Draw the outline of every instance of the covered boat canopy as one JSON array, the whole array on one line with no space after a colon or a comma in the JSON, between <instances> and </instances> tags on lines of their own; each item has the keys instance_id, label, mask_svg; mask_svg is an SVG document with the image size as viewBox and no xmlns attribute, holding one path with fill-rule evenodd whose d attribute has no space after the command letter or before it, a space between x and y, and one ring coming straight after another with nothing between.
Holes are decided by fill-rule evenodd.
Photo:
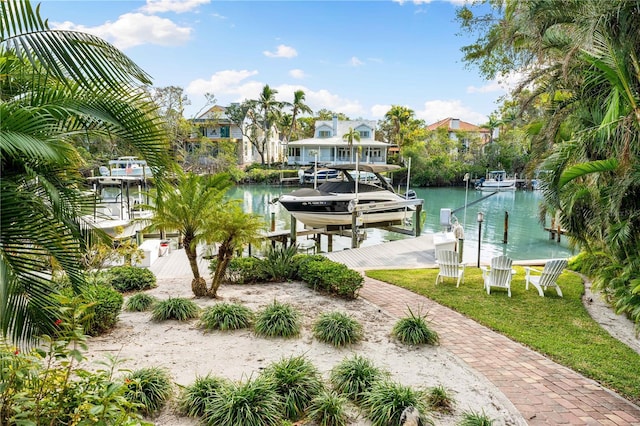
<instances>
[{"instance_id":1,"label":"covered boat canopy","mask_svg":"<svg viewBox=\"0 0 640 426\"><path fill-rule=\"evenodd\" d=\"M380 173L391 172L396 171L401 169L401 166L397 165L383 164L368 164L358 164L357 170L366 172L375 173ZM356 171L356 164L339 164L337 165L327 165L326 167L331 169L345 171Z\"/></svg>"}]
</instances>

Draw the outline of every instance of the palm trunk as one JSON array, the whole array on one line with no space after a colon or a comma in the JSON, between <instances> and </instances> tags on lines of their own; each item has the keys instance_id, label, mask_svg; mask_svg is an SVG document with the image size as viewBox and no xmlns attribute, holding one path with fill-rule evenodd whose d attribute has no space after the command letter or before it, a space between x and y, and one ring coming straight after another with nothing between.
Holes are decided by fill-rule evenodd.
<instances>
[{"instance_id":1,"label":"palm trunk","mask_svg":"<svg viewBox=\"0 0 640 426\"><path fill-rule=\"evenodd\" d=\"M226 239L220 246L218 250L216 268L212 282L211 287L209 288L207 293L209 297L216 298L217 296L217 291L221 284L229 263L233 256L234 247L232 239Z\"/></svg>"},{"instance_id":2,"label":"palm trunk","mask_svg":"<svg viewBox=\"0 0 640 426\"><path fill-rule=\"evenodd\" d=\"M192 243L192 236L185 236L183 242L185 251L194 277L191 284L193 293L197 297L202 297L206 296L207 292L206 283L205 279L200 276L197 260L197 251L196 247Z\"/></svg>"}]
</instances>

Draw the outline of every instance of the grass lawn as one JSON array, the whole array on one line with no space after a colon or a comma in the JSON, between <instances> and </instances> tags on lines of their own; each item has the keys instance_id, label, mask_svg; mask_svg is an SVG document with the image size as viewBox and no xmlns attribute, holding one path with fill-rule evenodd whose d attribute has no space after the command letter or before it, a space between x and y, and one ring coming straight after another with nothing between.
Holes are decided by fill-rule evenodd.
<instances>
[{"instance_id":1,"label":"grass lawn","mask_svg":"<svg viewBox=\"0 0 640 426\"><path fill-rule=\"evenodd\" d=\"M565 297L559 298L554 290L548 290L542 299L534 287L525 290L524 268L515 266L517 273L511 285L512 297L508 299L506 291L492 287L490 296L484 291L481 270L474 267L467 267L465 271L465 282L456 288L454 279L446 279L444 284L434 285L439 269L393 270L377 270L367 271L367 276L408 289L455 310L494 330L499 332L600 383L636 403L640 403L640 355L624 344L612 337L591 318L580 300L584 290L582 279L577 275L567 271L563 272L558 282Z\"/></svg>"}]
</instances>

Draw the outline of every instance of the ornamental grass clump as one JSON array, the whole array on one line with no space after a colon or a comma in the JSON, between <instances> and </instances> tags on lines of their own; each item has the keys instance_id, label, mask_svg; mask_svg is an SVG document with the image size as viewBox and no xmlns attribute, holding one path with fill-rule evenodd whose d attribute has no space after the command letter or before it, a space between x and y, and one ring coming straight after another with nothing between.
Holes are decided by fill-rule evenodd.
<instances>
[{"instance_id":1,"label":"ornamental grass clump","mask_svg":"<svg viewBox=\"0 0 640 426\"><path fill-rule=\"evenodd\" d=\"M374 383L370 390L364 394L361 406L367 412L367 416L371 421L373 426L399 425L403 411L408 407L414 407L422 416L426 411L427 407L425 401L425 395L423 391L418 391L406 386L387 380L381 380Z\"/></svg>"},{"instance_id":2,"label":"ornamental grass clump","mask_svg":"<svg viewBox=\"0 0 640 426\"><path fill-rule=\"evenodd\" d=\"M204 416L206 406L209 402L223 386L227 385L227 381L221 378L208 375L203 377L197 377L194 383L184 388L181 394L178 406L181 413L190 417L200 417Z\"/></svg>"},{"instance_id":3,"label":"ornamental grass clump","mask_svg":"<svg viewBox=\"0 0 640 426\"><path fill-rule=\"evenodd\" d=\"M493 426L493 420L489 417L483 411L479 413L474 411L467 411L462 414L462 420L457 424L460 426Z\"/></svg>"},{"instance_id":4,"label":"ornamental grass clump","mask_svg":"<svg viewBox=\"0 0 640 426\"><path fill-rule=\"evenodd\" d=\"M208 426L280 426L283 420L282 413L284 409L281 396L276 392L274 384L268 379L262 376L255 379L251 379L243 383L228 382L219 388L207 402L203 419Z\"/></svg>"},{"instance_id":5,"label":"ornamental grass clump","mask_svg":"<svg viewBox=\"0 0 640 426\"><path fill-rule=\"evenodd\" d=\"M364 393L371 389L372 385L377 381L387 377L388 373L377 367L368 359L357 354L344 359L331 370L330 375L330 382L334 389L351 400L357 402L361 400Z\"/></svg>"},{"instance_id":6,"label":"ornamental grass clump","mask_svg":"<svg viewBox=\"0 0 640 426\"><path fill-rule=\"evenodd\" d=\"M267 276L273 281L285 281L294 277L296 270L296 266L292 259L297 253L297 248L294 244L288 247L280 246L268 249L263 264L263 268Z\"/></svg>"},{"instance_id":7,"label":"ornamental grass clump","mask_svg":"<svg viewBox=\"0 0 640 426\"><path fill-rule=\"evenodd\" d=\"M428 406L433 410L448 414L453 412L455 401L451 393L442 385L438 385L429 389L426 396Z\"/></svg>"},{"instance_id":8,"label":"ornamental grass clump","mask_svg":"<svg viewBox=\"0 0 640 426\"><path fill-rule=\"evenodd\" d=\"M363 329L361 324L345 313L334 311L335 312L322 313L313 325L313 334L315 338L323 342L338 347L359 342L363 336Z\"/></svg>"},{"instance_id":9,"label":"ornamental grass clump","mask_svg":"<svg viewBox=\"0 0 640 426\"><path fill-rule=\"evenodd\" d=\"M280 303L275 301L257 313L254 327L256 334L266 337L282 337L287 338L296 336L300 333L301 323L300 314L292 305L285 303Z\"/></svg>"},{"instance_id":10,"label":"ornamental grass clump","mask_svg":"<svg viewBox=\"0 0 640 426\"><path fill-rule=\"evenodd\" d=\"M138 293L128 298L125 307L126 310L136 312L141 312L149 310L157 301L157 298L154 297L145 293Z\"/></svg>"},{"instance_id":11,"label":"ornamental grass clump","mask_svg":"<svg viewBox=\"0 0 640 426\"><path fill-rule=\"evenodd\" d=\"M309 418L320 426L346 426L348 419L346 412L347 399L333 391L324 390L312 400L308 410Z\"/></svg>"},{"instance_id":12,"label":"ornamental grass clump","mask_svg":"<svg viewBox=\"0 0 640 426\"><path fill-rule=\"evenodd\" d=\"M240 304L234 303L221 302L205 309L200 319L200 326L207 330L234 330L251 327L254 315L251 309Z\"/></svg>"},{"instance_id":13,"label":"ornamental grass clump","mask_svg":"<svg viewBox=\"0 0 640 426\"><path fill-rule=\"evenodd\" d=\"M172 395L173 388L173 384L168 370L157 367L150 367L133 371L125 377L125 382L127 389L125 393L125 397L128 401L141 405L141 411L146 415L151 415L163 407Z\"/></svg>"},{"instance_id":14,"label":"ornamental grass clump","mask_svg":"<svg viewBox=\"0 0 640 426\"><path fill-rule=\"evenodd\" d=\"M439 340L438 334L429 327L426 320L426 316L416 315L409 308L409 316L408 316L397 321L393 328L392 333L399 341L405 344L410 345L430 344L433 345L438 344Z\"/></svg>"},{"instance_id":15,"label":"ornamental grass clump","mask_svg":"<svg viewBox=\"0 0 640 426\"><path fill-rule=\"evenodd\" d=\"M323 389L323 385L321 376L316 367L307 359L303 356L293 356L271 364L261 373L274 384L276 392L281 396L284 404L283 414L285 418L295 421L301 418L311 402Z\"/></svg>"},{"instance_id":16,"label":"ornamental grass clump","mask_svg":"<svg viewBox=\"0 0 640 426\"><path fill-rule=\"evenodd\" d=\"M152 319L155 321L160 321L172 319L180 321L184 321L190 319L197 318L200 310L197 304L189 299L181 298L169 298L165 300L157 302L154 306L152 312Z\"/></svg>"}]
</instances>

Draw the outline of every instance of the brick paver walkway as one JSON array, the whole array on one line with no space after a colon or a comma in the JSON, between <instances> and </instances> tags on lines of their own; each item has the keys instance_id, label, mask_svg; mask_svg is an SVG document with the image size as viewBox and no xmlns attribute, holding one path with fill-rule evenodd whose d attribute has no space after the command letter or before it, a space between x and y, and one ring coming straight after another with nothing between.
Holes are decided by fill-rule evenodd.
<instances>
[{"instance_id":1,"label":"brick paver walkway","mask_svg":"<svg viewBox=\"0 0 640 426\"><path fill-rule=\"evenodd\" d=\"M530 425L640 425L640 408L614 393L602 387L598 383L554 362L535 352L455 312L413 292L366 277L365 284L359 295L397 318L405 316L409 306L414 312L420 311L428 312L434 328L438 332L442 346L465 361L468 365L483 375L501 390L520 412Z\"/></svg>"}]
</instances>

